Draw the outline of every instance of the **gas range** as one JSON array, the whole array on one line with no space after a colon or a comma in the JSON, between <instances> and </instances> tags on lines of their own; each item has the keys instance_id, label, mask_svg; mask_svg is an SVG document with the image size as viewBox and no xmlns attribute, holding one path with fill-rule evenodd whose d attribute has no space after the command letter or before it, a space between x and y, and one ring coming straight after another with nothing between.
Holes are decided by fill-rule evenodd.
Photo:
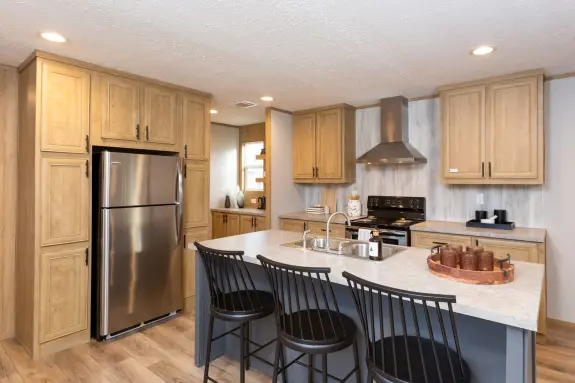
<instances>
[{"instance_id":1,"label":"gas range","mask_svg":"<svg viewBox=\"0 0 575 383\"><path fill-rule=\"evenodd\" d=\"M394 244L404 246L410 246L410 232L409 227L417 223L425 221L426 200L422 197L373 196L368 196L367 204L368 212L368 217L352 220L350 226L346 228L346 237L353 239L358 239L359 235L359 229L366 229L377 230L385 243Z\"/></svg>"}]
</instances>

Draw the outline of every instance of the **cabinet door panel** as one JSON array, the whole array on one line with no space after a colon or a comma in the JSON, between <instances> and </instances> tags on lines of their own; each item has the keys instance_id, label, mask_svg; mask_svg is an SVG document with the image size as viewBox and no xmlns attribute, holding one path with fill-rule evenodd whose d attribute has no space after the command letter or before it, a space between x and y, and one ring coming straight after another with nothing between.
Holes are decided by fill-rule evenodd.
<instances>
[{"instance_id":1,"label":"cabinet door panel","mask_svg":"<svg viewBox=\"0 0 575 383\"><path fill-rule=\"evenodd\" d=\"M213 214L212 223L212 237L213 239L222 238L226 236L226 214L218 212L214 212Z\"/></svg>"},{"instance_id":2,"label":"cabinet door panel","mask_svg":"<svg viewBox=\"0 0 575 383\"><path fill-rule=\"evenodd\" d=\"M316 132L316 162L317 172L316 176L320 179L338 179L342 178L342 133L341 109L333 109L319 112L317 113Z\"/></svg>"},{"instance_id":3,"label":"cabinet door panel","mask_svg":"<svg viewBox=\"0 0 575 383\"><path fill-rule=\"evenodd\" d=\"M41 222L41 245L44 246L85 241L89 239L90 202L89 195L89 179L86 175L86 160L77 159L43 158L42 163L41 202L42 209Z\"/></svg>"},{"instance_id":4,"label":"cabinet door panel","mask_svg":"<svg viewBox=\"0 0 575 383\"><path fill-rule=\"evenodd\" d=\"M42 61L41 100L40 111L41 151L76 153L87 153L86 138L89 132L90 73L82 69L57 63Z\"/></svg>"},{"instance_id":5,"label":"cabinet door panel","mask_svg":"<svg viewBox=\"0 0 575 383\"><path fill-rule=\"evenodd\" d=\"M511 256L512 261L518 261L538 263L538 249L536 243L521 242L517 241L477 238L477 245L484 248L484 250L493 251L496 258L506 258L508 254Z\"/></svg>"},{"instance_id":6,"label":"cabinet door panel","mask_svg":"<svg viewBox=\"0 0 575 383\"><path fill-rule=\"evenodd\" d=\"M293 170L293 179L314 179L314 168L316 163L315 150L316 131L315 127L316 121L316 113L310 113L302 115L295 115L293 118L293 150L292 154Z\"/></svg>"},{"instance_id":7,"label":"cabinet door panel","mask_svg":"<svg viewBox=\"0 0 575 383\"><path fill-rule=\"evenodd\" d=\"M197 228L184 231L185 238L183 256L183 281L184 299L195 295L195 263L196 251L188 248L188 244L207 240L209 236L207 228Z\"/></svg>"},{"instance_id":8,"label":"cabinet door panel","mask_svg":"<svg viewBox=\"0 0 575 383\"><path fill-rule=\"evenodd\" d=\"M460 245L464 247L472 245L472 238L468 236L445 234L426 232L412 232L411 241L411 246L414 247L428 248L429 249L436 246L448 244L453 245Z\"/></svg>"},{"instance_id":9,"label":"cabinet door panel","mask_svg":"<svg viewBox=\"0 0 575 383\"><path fill-rule=\"evenodd\" d=\"M265 217L255 217L255 231L262 231L267 230L267 221Z\"/></svg>"},{"instance_id":10,"label":"cabinet door panel","mask_svg":"<svg viewBox=\"0 0 575 383\"><path fill-rule=\"evenodd\" d=\"M488 138L487 155L490 166L490 178L521 179L538 178L539 144L539 127L538 104L538 77L531 77L502 82L489 85L488 90L488 119L487 130Z\"/></svg>"},{"instance_id":11,"label":"cabinet door panel","mask_svg":"<svg viewBox=\"0 0 575 383\"><path fill-rule=\"evenodd\" d=\"M88 292L88 267L85 262L86 256L86 248L42 254L40 269L40 324L39 339L41 343L80 331L87 329Z\"/></svg>"},{"instance_id":12,"label":"cabinet door panel","mask_svg":"<svg viewBox=\"0 0 575 383\"><path fill-rule=\"evenodd\" d=\"M184 175L185 173L184 184L184 228L208 226L209 216L209 164L196 164L187 162L185 165Z\"/></svg>"},{"instance_id":13,"label":"cabinet door panel","mask_svg":"<svg viewBox=\"0 0 575 383\"><path fill-rule=\"evenodd\" d=\"M176 142L177 133L176 122L176 92L170 89L150 85L146 85L144 92L144 115L146 127L144 133L144 137L145 141L149 142L174 145Z\"/></svg>"},{"instance_id":14,"label":"cabinet door panel","mask_svg":"<svg viewBox=\"0 0 575 383\"><path fill-rule=\"evenodd\" d=\"M193 95L183 94L183 104L182 115L184 135L185 153L186 158L197 160L209 160L210 129L209 104L207 100Z\"/></svg>"},{"instance_id":15,"label":"cabinet door panel","mask_svg":"<svg viewBox=\"0 0 575 383\"><path fill-rule=\"evenodd\" d=\"M485 157L484 153L485 139L485 86L477 86L441 92L443 141L443 178L457 178L480 179L485 177Z\"/></svg>"},{"instance_id":16,"label":"cabinet door panel","mask_svg":"<svg viewBox=\"0 0 575 383\"><path fill-rule=\"evenodd\" d=\"M282 219L281 218L280 223L281 230L297 232L303 233L305 229L306 223L305 221L298 220Z\"/></svg>"},{"instance_id":17,"label":"cabinet door panel","mask_svg":"<svg viewBox=\"0 0 575 383\"><path fill-rule=\"evenodd\" d=\"M235 214L227 214L226 221L226 235L229 236L233 236L241 234L240 231L240 216Z\"/></svg>"},{"instance_id":18,"label":"cabinet door panel","mask_svg":"<svg viewBox=\"0 0 575 383\"><path fill-rule=\"evenodd\" d=\"M139 124L140 102L140 96L139 92L140 86L138 82L117 76L109 75L104 74L101 79L101 91L102 125L101 138L134 141L139 140L137 129Z\"/></svg>"},{"instance_id":19,"label":"cabinet door panel","mask_svg":"<svg viewBox=\"0 0 575 383\"><path fill-rule=\"evenodd\" d=\"M250 233L255 231L254 224L254 217L250 215L241 215L240 218L240 233L243 234Z\"/></svg>"}]
</instances>

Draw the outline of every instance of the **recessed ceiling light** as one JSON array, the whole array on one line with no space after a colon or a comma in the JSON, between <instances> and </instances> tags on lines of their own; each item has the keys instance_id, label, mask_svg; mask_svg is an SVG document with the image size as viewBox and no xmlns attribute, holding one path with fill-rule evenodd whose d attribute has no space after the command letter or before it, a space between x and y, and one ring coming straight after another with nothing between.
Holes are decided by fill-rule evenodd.
<instances>
[{"instance_id":1,"label":"recessed ceiling light","mask_svg":"<svg viewBox=\"0 0 575 383\"><path fill-rule=\"evenodd\" d=\"M59 34L60 33L52 32L43 32L39 35L41 35L41 37L49 41L53 42L62 43L66 42L66 38Z\"/></svg>"},{"instance_id":2,"label":"recessed ceiling light","mask_svg":"<svg viewBox=\"0 0 575 383\"><path fill-rule=\"evenodd\" d=\"M212 114L216 114L219 112L215 109L211 109L210 112Z\"/></svg>"},{"instance_id":3,"label":"recessed ceiling light","mask_svg":"<svg viewBox=\"0 0 575 383\"><path fill-rule=\"evenodd\" d=\"M495 51L496 48L493 46L486 45L484 46L480 46L476 48L471 51L471 54L475 56L480 56L487 55Z\"/></svg>"},{"instance_id":4,"label":"recessed ceiling light","mask_svg":"<svg viewBox=\"0 0 575 383\"><path fill-rule=\"evenodd\" d=\"M270 96L264 96L260 98L260 100L268 102L270 102L274 100L274 98Z\"/></svg>"}]
</instances>

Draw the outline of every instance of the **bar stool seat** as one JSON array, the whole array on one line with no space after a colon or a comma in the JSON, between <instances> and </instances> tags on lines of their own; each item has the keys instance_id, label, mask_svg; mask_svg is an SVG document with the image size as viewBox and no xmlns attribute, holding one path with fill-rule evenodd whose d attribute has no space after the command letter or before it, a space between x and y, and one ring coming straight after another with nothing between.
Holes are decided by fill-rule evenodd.
<instances>
[{"instance_id":1,"label":"bar stool seat","mask_svg":"<svg viewBox=\"0 0 575 383\"><path fill-rule=\"evenodd\" d=\"M280 318L280 329L279 336L285 345L293 349L301 352L324 353L330 353L345 349L353 344L356 338L357 331L357 327L351 318L330 310L323 309L319 310L304 310L296 312L290 315L285 315ZM341 322L341 326L333 326L330 324L336 321Z\"/></svg>"},{"instance_id":2,"label":"bar stool seat","mask_svg":"<svg viewBox=\"0 0 575 383\"><path fill-rule=\"evenodd\" d=\"M268 292L257 290L243 290L218 295L215 299L211 307L211 311L216 318L227 321L235 321L239 322L250 321L260 319L273 314L275 307L274 298L272 294Z\"/></svg>"},{"instance_id":3,"label":"bar stool seat","mask_svg":"<svg viewBox=\"0 0 575 383\"><path fill-rule=\"evenodd\" d=\"M368 345L370 350L375 350L375 358L368 359L368 365L378 379L385 380L385 377L378 374L378 371L382 371L388 375L395 376L399 379L406 382L410 381L409 376L407 355L413 356L410 360L412 371L412 381L419 382L439 383L468 382L471 375L469 367L466 361L462 360L464 374L462 375L459 369L454 369L455 377L455 382L452 378L450 370L449 359L456 361L458 357L457 352L449 347L445 353L445 347L440 342L434 342L425 338L420 338L423 360L434 361L434 356L433 349L435 345L436 350L442 350L438 353L439 367L442 377L440 379L435 363L430 363L426 366L427 374L427 381L424 377L423 366L419 357L419 344L416 336L408 336L406 340L403 335L394 337L385 337L383 341L381 339L373 344ZM393 343L395 343L395 353L396 357L397 373L395 371ZM407 341L407 351L405 346ZM449 358L446 352L450 354Z\"/></svg>"}]
</instances>

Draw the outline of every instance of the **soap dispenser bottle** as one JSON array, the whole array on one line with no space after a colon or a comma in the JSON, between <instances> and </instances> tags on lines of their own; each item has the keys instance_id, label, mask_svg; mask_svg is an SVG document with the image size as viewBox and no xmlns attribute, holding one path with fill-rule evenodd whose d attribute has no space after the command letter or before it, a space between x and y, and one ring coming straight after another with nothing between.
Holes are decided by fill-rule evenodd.
<instances>
[{"instance_id":1,"label":"soap dispenser bottle","mask_svg":"<svg viewBox=\"0 0 575 383\"><path fill-rule=\"evenodd\" d=\"M370 260L374 260L379 261L383 260L382 249L382 240L379 236L379 232L375 230L374 230L370 239L369 240L369 256Z\"/></svg>"}]
</instances>

